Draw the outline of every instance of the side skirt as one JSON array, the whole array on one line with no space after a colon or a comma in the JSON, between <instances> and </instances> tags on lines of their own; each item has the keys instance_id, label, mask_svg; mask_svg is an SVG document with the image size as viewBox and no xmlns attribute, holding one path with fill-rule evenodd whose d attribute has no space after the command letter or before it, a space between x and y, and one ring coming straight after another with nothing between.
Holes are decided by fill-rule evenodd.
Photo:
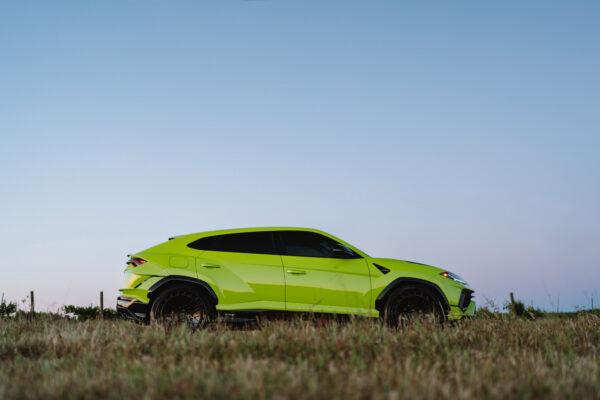
<instances>
[{"instance_id":1,"label":"side skirt","mask_svg":"<svg viewBox=\"0 0 600 400\"><path fill-rule=\"evenodd\" d=\"M226 311L219 311L219 320L228 323L252 323L260 321L286 320L299 319L309 320L338 321L348 321L355 318L366 319L371 319L376 317L369 317L357 315L328 313L319 313L295 311L258 310L228 310Z\"/></svg>"},{"instance_id":2,"label":"side skirt","mask_svg":"<svg viewBox=\"0 0 600 400\"><path fill-rule=\"evenodd\" d=\"M310 320L337 321L348 321L354 318L367 319L376 318L357 315L326 313L320 313L293 311L285 311L252 309L250 310L234 310L218 311L218 321L229 324L249 324L261 321L287 320L298 319ZM145 323L149 322L149 305L127 297L118 297L117 312L120 317L124 319Z\"/></svg>"}]
</instances>

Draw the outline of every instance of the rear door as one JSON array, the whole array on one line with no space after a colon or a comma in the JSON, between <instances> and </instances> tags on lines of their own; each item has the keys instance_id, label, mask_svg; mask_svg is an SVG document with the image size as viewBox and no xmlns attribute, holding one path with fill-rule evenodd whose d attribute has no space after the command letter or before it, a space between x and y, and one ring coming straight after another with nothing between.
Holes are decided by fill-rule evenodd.
<instances>
[{"instance_id":1,"label":"rear door","mask_svg":"<svg viewBox=\"0 0 600 400\"><path fill-rule=\"evenodd\" d=\"M213 281L218 290L219 302L216 309L223 310L285 310L285 291L283 267L281 258L276 249L272 232L251 232L220 235L200 239L189 246L203 251L196 259L196 268L200 280L204 276Z\"/></svg>"},{"instance_id":2,"label":"rear door","mask_svg":"<svg viewBox=\"0 0 600 400\"><path fill-rule=\"evenodd\" d=\"M333 247L342 245L331 238L315 232L303 231L281 231L279 234L282 242L284 254L282 258L285 271L286 289L286 310L293 311L305 311L331 313L348 313L366 315L371 315L370 304L371 286L369 270L366 260L356 253L354 258L338 258L334 256Z\"/></svg>"}]
</instances>

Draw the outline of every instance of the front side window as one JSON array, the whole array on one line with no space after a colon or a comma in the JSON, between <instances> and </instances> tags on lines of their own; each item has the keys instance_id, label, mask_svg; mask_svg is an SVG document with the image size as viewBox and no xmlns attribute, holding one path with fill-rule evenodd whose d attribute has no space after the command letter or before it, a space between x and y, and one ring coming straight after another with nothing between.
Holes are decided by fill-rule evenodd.
<instances>
[{"instance_id":1,"label":"front side window","mask_svg":"<svg viewBox=\"0 0 600 400\"><path fill-rule=\"evenodd\" d=\"M290 256L312 257L331 258L335 258L334 247L341 246L352 252L351 250L334 240L330 238L314 232L298 231L283 231L280 232L283 242L285 253Z\"/></svg>"},{"instance_id":2,"label":"front side window","mask_svg":"<svg viewBox=\"0 0 600 400\"><path fill-rule=\"evenodd\" d=\"M248 232L242 233L220 235L203 238L189 244L188 247L200 250L204 250L243 253L264 254L277 254L271 232Z\"/></svg>"}]
</instances>

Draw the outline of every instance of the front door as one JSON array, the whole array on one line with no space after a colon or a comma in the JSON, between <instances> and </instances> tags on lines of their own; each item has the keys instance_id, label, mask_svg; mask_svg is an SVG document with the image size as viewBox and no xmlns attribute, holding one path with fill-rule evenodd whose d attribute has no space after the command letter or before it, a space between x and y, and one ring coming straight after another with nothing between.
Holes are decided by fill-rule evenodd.
<instances>
[{"instance_id":1,"label":"front door","mask_svg":"<svg viewBox=\"0 0 600 400\"><path fill-rule=\"evenodd\" d=\"M304 311L328 313L347 313L365 315L371 315L370 300L371 284L367 261L355 252L355 258L336 258L333 251L336 246L342 246L338 242L328 237L315 232L301 231L281 231L280 235L284 252L282 256L285 275L285 295L287 311Z\"/></svg>"}]
</instances>

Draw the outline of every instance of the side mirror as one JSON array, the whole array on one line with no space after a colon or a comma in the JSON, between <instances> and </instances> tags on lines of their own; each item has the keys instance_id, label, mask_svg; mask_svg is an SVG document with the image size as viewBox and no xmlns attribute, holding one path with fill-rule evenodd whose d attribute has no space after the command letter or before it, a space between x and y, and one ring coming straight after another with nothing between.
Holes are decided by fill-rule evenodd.
<instances>
[{"instance_id":1,"label":"side mirror","mask_svg":"<svg viewBox=\"0 0 600 400\"><path fill-rule=\"evenodd\" d=\"M340 244L336 244L333 248L333 252L334 258L356 258L356 254L350 249L347 247Z\"/></svg>"}]
</instances>

